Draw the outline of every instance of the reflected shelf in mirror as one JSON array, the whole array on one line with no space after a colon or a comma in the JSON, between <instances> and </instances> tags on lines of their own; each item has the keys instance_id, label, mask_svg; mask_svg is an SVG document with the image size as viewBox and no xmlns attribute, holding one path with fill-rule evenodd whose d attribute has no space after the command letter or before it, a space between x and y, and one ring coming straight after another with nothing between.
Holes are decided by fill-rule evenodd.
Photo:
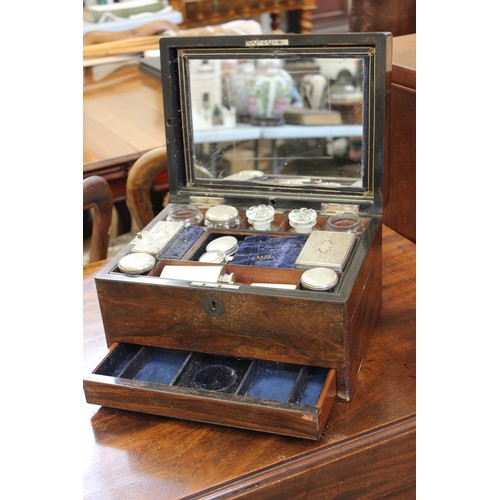
<instances>
[{"instance_id":1,"label":"reflected shelf in mirror","mask_svg":"<svg viewBox=\"0 0 500 500\"><path fill-rule=\"evenodd\" d=\"M358 152L363 150L363 121L364 59L360 57L337 58L330 55L310 59L311 63L304 67L302 58L289 57L285 51L272 58L252 58L189 55L186 59L188 86L186 106L192 133L195 163L211 173L212 179L284 185L311 184L311 178L315 178L313 183L338 187L362 187L363 159L361 154L350 155L351 143ZM345 180L342 171L346 163L350 168L351 181ZM258 174L238 175L253 170Z\"/></svg>"}]
</instances>

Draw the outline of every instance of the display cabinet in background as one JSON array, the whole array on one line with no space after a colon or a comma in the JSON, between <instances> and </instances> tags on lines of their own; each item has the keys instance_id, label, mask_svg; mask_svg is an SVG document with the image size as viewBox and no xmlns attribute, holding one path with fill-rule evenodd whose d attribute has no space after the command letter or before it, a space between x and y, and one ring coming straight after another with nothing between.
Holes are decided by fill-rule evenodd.
<instances>
[{"instance_id":1,"label":"display cabinet in background","mask_svg":"<svg viewBox=\"0 0 500 500\"><path fill-rule=\"evenodd\" d=\"M312 29L312 14L316 7L316 0L282 0L278 2L274 0L170 0L170 5L176 10L181 12L184 20L181 26L187 28L210 25L258 16L262 14L271 14L271 26L273 30L284 29L281 23L281 16L284 11L298 11L298 33L310 33Z\"/></svg>"}]
</instances>

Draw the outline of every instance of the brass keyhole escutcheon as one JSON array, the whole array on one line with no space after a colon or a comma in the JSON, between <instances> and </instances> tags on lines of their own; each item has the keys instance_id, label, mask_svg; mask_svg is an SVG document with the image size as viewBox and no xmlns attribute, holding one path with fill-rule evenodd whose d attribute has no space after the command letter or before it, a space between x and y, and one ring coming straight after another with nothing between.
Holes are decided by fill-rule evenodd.
<instances>
[{"instance_id":1,"label":"brass keyhole escutcheon","mask_svg":"<svg viewBox=\"0 0 500 500\"><path fill-rule=\"evenodd\" d=\"M214 296L208 296L203 299L203 308L207 314L213 317L217 317L222 315L225 311L224 303L218 298Z\"/></svg>"}]
</instances>

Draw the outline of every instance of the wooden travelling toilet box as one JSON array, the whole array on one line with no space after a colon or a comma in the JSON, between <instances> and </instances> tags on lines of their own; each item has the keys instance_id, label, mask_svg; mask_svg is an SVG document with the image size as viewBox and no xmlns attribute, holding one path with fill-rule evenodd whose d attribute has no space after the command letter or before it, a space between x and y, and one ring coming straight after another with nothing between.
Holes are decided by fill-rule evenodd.
<instances>
[{"instance_id":1,"label":"wooden travelling toilet box","mask_svg":"<svg viewBox=\"0 0 500 500\"><path fill-rule=\"evenodd\" d=\"M170 195L169 203L144 230L96 275L96 285L109 353L83 383L88 403L318 440L335 399L349 401L381 308L381 229L388 93L390 88L392 36L386 33L354 33L329 35L274 35L160 39L160 49Z\"/></svg>"}]
</instances>

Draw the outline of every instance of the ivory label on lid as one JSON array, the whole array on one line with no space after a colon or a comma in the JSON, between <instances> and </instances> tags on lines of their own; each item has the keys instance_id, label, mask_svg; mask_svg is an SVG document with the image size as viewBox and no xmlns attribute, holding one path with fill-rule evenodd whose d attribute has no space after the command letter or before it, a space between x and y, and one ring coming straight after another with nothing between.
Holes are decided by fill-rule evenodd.
<instances>
[{"instance_id":1,"label":"ivory label on lid","mask_svg":"<svg viewBox=\"0 0 500 500\"><path fill-rule=\"evenodd\" d=\"M288 46L289 44L289 40L287 39L268 39L266 40L253 40L247 41L245 42L245 46L249 47L260 46Z\"/></svg>"}]
</instances>

